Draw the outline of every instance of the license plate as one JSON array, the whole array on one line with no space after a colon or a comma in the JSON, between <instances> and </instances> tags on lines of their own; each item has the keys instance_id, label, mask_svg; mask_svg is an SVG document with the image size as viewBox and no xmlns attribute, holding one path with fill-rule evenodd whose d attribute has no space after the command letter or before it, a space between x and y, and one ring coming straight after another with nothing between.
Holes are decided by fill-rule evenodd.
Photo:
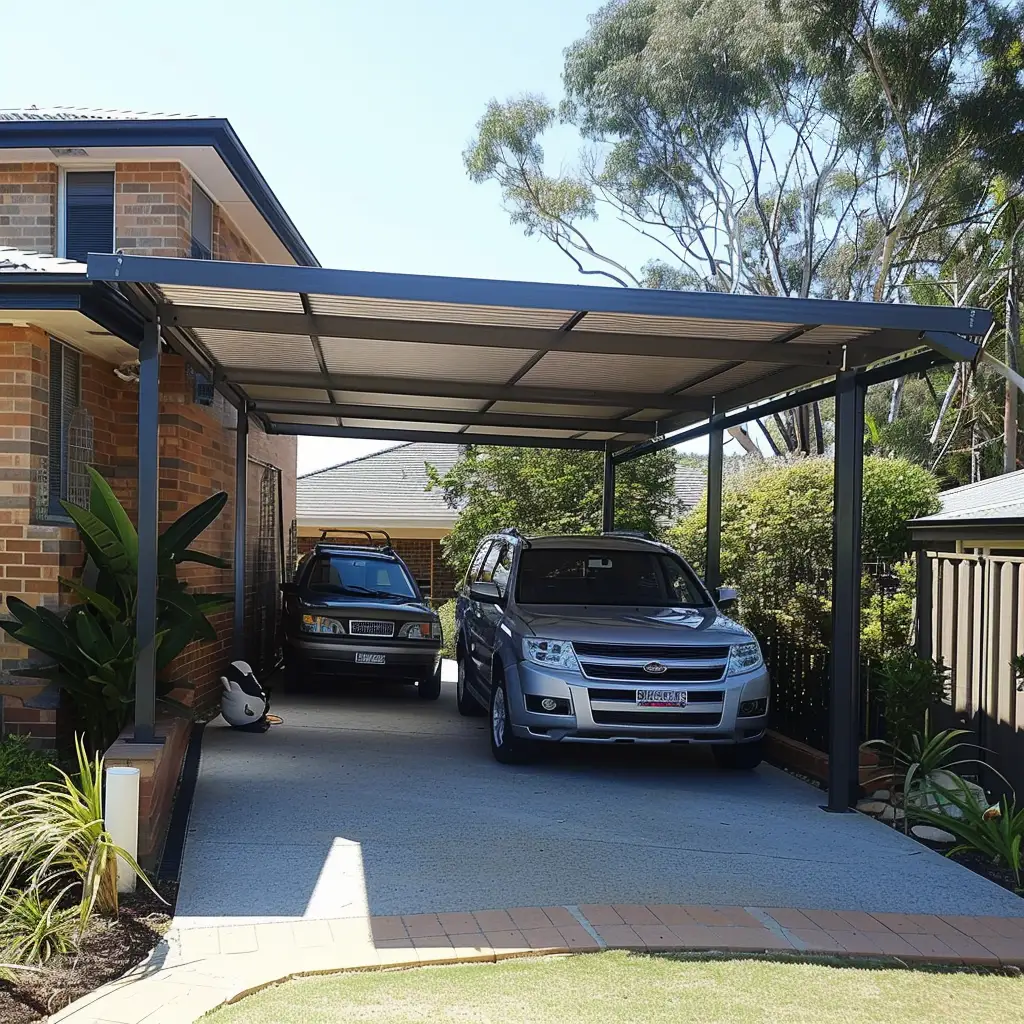
<instances>
[{"instance_id":1,"label":"license plate","mask_svg":"<svg viewBox=\"0 0 1024 1024\"><path fill-rule=\"evenodd\" d=\"M672 689L637 689L636 694L636 705L646 707L682 707L687 705L687 691Z\"/></svg>"},{"instance_id":2,"label":"license plate","mask_svg":"<svg viewBox=\"0 0 1024 1024\"><path fill-rule=\"evenodd\" d=\"M386 656L382 654L363 652L357 652L355 655L355 662L358 664L363 664L384 665L386 662Z\"/></svg>"}]
</instances>

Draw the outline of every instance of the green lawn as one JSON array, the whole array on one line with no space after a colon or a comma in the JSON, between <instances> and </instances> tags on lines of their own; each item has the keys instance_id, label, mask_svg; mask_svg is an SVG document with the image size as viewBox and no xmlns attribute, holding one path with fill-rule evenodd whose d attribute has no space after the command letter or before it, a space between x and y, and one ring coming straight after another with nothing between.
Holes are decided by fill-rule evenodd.
<instances>
[{"instance_id":1,"label":"green lawn","mask_svg":"<svg viewBox=\"0 0 1024 1024\"><path fill-rule=\"evenodd\" d=\"M867 968L762 960L690 959L611 952L596 954L415 969L407 971L356 973L297 980L261 992L204 1018L212 1024L475 1024L689 1024L930 1024L965 1021L1024 1022L1024 979L979 974Z\"/></svg>"}]
</instances>

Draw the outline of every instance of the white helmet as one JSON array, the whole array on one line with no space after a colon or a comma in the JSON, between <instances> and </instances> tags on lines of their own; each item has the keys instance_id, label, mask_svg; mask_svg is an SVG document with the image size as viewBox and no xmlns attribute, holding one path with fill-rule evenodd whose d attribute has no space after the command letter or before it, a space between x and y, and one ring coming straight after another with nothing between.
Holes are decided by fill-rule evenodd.
<instances>
[{"instance_id":1,"label":"white helmet","mask_svg":"<svg viewBox=\"0 0 1024 1024\"><path fill-rule=\"evenodd\" d=\"M221 679L223 691L221 706L221 712L228 724L236 728L263 725L269 705L269 698L253 673L251 666L246 661L233 661Z\"/></svg>"}]
</instances>

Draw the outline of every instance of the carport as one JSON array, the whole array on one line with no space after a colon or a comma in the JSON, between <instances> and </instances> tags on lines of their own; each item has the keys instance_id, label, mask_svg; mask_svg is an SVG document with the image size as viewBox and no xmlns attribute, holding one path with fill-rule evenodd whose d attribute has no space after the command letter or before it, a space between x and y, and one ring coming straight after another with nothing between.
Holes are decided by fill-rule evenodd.
<instances>
[{"instance_id":1,"label":"carport","mask_svg":"<svg viewBox=\"0 0 1024 1024\"><path fill-rule=\"evenodd\" d=\"M857 750L861 476L865 390L870 385L953 360L976 360L993 319L986 310L463 279L119 255L90 255L87 268L92 289L127 300L141 319L139 409L139 642L135 735L139 741L153 738L155 704L158 388L162 342L192 361L238 409L238 465L245 466L247 423L253 418L267 433L600 450L604 452L604 528L614 527L615 466L682 441L709 436L707 585L719 585L723 438L728 427L827 397L837 398L829 810L847 810L856 789ZM245 559L235 557L235 643L242 638ZM240 554L244 545L245 472L237 477L235 548ZM24 303L42 301L38 288Z\"/></svg>"}]
</instances>

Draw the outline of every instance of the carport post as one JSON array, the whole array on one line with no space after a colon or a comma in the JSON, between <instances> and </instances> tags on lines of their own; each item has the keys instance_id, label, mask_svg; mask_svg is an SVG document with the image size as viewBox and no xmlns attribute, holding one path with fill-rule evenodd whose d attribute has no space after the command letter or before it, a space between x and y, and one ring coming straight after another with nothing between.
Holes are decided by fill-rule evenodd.
<instances>
[{"instance_id":1,"label":"carport post","mask_svg":"<svg viewBox=\"0 0 1024 1024\"><path fill-rule=\"evenodd\" d=\"M602 525L602 531L607 532L614 530L615 498L615 479L616 469L613 457L613 448L609 441L605 446L604 455Z\"/></svg>"},{"instance_id":2,"label":"carport post","mask_svg":"<svg viewBox=\"0 0 1024 1024\"><path fill-rule=\"evenodd\" d=\"M246 652L245 634L245 579L246 557L246 528L248 465L248 407L244 401L237 410L235 468L235 502L233 556L233 621L232 656L234 660L244 660Z\"/></svg>"},{"instance_id":3,"label":"carport post","mask_svg":"<svg viewBox=\"0 0 1024 1024\"><path fill-rule=\"evenodd\" d=\"M833 633L830 682L830 727L827 811L844 812L856 801L858 786L858 744L860 717L860 639L861 533L865 386L855 371L843 370L837 376L836 401L836 433L834 463L834 534L832 603Z\"/></svg>"},{"instance_id":4,"label":"carport post","mask_svg":"<svg viewBox=\"0 0 1024 1024\"><path fill-rule=\"evenodd\" d=\"M136 625L135 712L133 740L138 743L155 743L157 590L158 578L159 397L160 321L155 317L145 325L139 349L138 440L138 547Z\"/></svg>"},{"instance_id":5,"label":"carport post","mask_svg":"<svg viewBox=\"0 0 1024 1024\"><path fill-rule=\"evenodd\" d=\"M708 473L707 477L705 585L713 593L721 584L721 541L724 432L721 415L711 417L711 428L708 435L709 441Z\"/></svg>"}]
</instances>

